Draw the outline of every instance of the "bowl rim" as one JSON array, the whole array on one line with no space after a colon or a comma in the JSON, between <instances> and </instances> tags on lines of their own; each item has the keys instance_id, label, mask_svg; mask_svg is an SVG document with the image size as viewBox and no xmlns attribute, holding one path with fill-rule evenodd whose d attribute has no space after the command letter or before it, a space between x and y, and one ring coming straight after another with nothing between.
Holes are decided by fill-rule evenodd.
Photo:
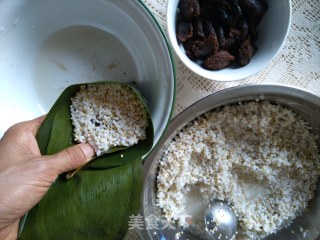
<instances>
[{"instance_id":1,"label":"bowl rim","mask_svg":"<svg viewBox=\"0 0 320 240\"><path fill-rule=\"evenodd\" d=\"M158 146L161 140L164 136L168 128L172 118L176 101L176 88L177 82L176 71L176 67L173 55L173 53L168 40L163 29L161 27L158 21L154 15L151 11L143 1L144 0L138 0L139 3L143 6L146 11L150 15L157 27L162 36L167 48L170 59L172 71L173 79L173 86L172 99L172 103L170 107L170 112L168 118L168 119L161 134L160 135L159 139L155 142L154 142L152 147L148 154L144 157L144 161L148 156L152 150Z\"/></svg>"},{"instance_id":2,"label":"bowl rim","mask_svg":"<svg viewBox=\"0 0 320 240\"><path fill-rule=\"evenodd\" d=\"M275 58L283 48L289 33L291 25L292 19L292 0L286 0L288 7L288 14L289 18L285 27L286 29L285 34L278 48L271 58L262 65L253 71L247 73L240 77L235 77L232 75L225 74L221 75L216 73L220 70L214 71L208 70L201 67L196 63L189 59L182 51L180 47L176 38L175 29L175 25L170 23L173 21L174 15L170 10L170 5L172 5L173 0L168 0L167 3L166 19L167 31L170 44L181 62L191 71L200 76L209 80L221 82L239 81L252 76L256 74L266 68ZM177 0L178 2L181 0Z\"/></svg>"}]
</instances>

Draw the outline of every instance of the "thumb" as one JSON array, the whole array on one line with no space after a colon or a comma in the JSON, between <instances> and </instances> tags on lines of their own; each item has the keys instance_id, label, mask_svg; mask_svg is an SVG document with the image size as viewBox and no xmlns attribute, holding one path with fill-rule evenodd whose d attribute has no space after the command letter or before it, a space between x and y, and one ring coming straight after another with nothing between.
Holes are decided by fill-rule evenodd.
<instances>
[{"instance_id":1,"label":"thumb","mask_svg":"<svg viewBox=\"0 0 320 240\"><path fill-rule=\"evenodd\" d=\"M51 161L54 162L53 164L58 171L58 174L73 170L82 166L88 162L95 154L94 150L89 144L85 143L81 143L63 150L60 152L56 154L51 156Z\"/></svg>"}]
</instances>

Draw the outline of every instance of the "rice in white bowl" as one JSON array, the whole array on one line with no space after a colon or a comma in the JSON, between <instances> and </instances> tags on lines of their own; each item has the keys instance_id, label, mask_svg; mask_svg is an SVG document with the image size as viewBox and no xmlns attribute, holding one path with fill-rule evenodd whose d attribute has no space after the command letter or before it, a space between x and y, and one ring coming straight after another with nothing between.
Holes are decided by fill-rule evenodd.
<instances>
[{"instance_id":1,"label":"rice in white bowl","mask_svg":"<svg viewBox=\"0 0 320 240\"><path fill-rule=\"evenodd\" d=\"M146 129L148 125L147 114L145 107L137 95L127 86L120 84L115 84L109 83L107 84L94 84L84 85L80 87L80 91L71 99L72 103L70 107L71 113L71 117L74 128L74 140L80 143L88 143L94 147L95 151L98 156L106 152L113 147L127 147L135 145L138 141L146 139Z\"/></svg>"},{"instance_id":2,"label":"rice in white bowl","mask_svg":"<svg viewBox=\"0 0 320 240\"><path fill-rule=\"evenodd\" d=\"M320 157L317 142L317 137L312 133L308 124L298 115L291 110L268 102L250 102L237 105L226 106L221 109L209 112L197 118L180 132L167 148L161 161L157 182L158 191L157 196L159 206L168 220L176 220L183 226L185 222L185 216L190 214L189 196L198 196L198 201L203 201L197 212L204 212L200 208L208 206L210 199L218 199L226 201L232 205L239 217L238 239L260 239L267 235L275 232L288 224L306 209L308 201L313 198L320 172ZM193 222L199 229L204 230L203 214L196 223L196 216L192 216Z\"/></svg>"}]
</instances>

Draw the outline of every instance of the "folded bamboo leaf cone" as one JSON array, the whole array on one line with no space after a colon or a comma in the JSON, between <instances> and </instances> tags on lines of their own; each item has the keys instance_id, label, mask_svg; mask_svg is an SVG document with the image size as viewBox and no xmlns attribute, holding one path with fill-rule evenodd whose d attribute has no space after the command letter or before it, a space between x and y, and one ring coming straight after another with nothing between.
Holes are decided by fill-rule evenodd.
<instances>
[{"instance_id":1,"label":"folded bamboo leaf cone","mask_svg":"<svg viewBox=\"0 0 320 240\"><path fill-rule=\"evenodd\" d=\"M102 152L91 162L75 174L73 178L67 180L64 174L60 175L44 197L35 207L30 210L20 222L19 239L49 240L64 239L91 239L121 239L127 232L129 216L136 213L140 207L143 180L142 171L142 159L152 148L154 135L152 121L144 99L136 88L128 84L104 81L95 83L72 85L65 89L53 106L39 129L36 137L42 154L51 155L76 143L74 139L74 129L71 118L71 99L83 88L100 86L105 85L112 86L125 88L134 94L144 107L148 124L146 128L146 138L131 146L111 146L108 151Z\"/></svg>"}]
</instances>

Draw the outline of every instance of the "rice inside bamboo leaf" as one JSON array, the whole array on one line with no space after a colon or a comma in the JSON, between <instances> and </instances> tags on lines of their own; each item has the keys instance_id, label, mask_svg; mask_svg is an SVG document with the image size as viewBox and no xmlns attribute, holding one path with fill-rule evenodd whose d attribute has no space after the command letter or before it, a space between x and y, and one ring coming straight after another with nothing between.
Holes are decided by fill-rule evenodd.
<instances>
[{"instance_id":1,"label":"rice inside bamboo leaf","mask_svg":"<svg viewBox=\"0 0 320 240\"><path fill-rule=\"evenodd\" d=\"M60 176L40 202L34 208L30 210L20 230L20 239L117 239L122 238L127 230L129 216L136 213L140 207L140 202L142 190L142 157L147 154L153 144L153 128L150 115L146 107L148 118L147 139L129 148L117 147L98 157L85 168L81 170L71 180L66 181L64 176ZM69 86L60 96L48 114L37 134L37 140L42 154L53 154L76 143L72 139L72 126L70 118L70 100L83 84ZM132 89L140 100L146 105L139 92L132 87L125 84L111 82L111 84L121 84ZM100 82L95 84L110 84L110 82Z\"/></svg>"},{"instance_id":2,"label":"rice inside bamboo leaf","mask_svg":"<svg viewBox=\"0 0 320 240\"><path fill-rule=\"evenodd\" d=\"M110 148L116 149L120 147L128 148L146 139L146 128L148 125L147 111L143 103L137 96L135 92L129 87L125 85L115 84L90 84L81 86L79 91L75 96L71 98L71 104L70 108L72 123L74 127L74 140L81 143L87 142L94 148L97 156L103 155L103 153L110 152Z\"/></svg>"}]
</instances>

